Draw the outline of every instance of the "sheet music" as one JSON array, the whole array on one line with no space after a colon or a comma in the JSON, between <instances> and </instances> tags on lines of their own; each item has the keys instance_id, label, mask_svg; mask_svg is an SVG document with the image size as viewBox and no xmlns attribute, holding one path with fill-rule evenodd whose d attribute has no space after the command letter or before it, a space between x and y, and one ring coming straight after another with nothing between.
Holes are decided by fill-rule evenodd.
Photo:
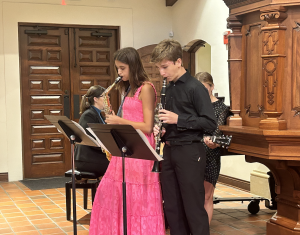
<instances>
[{"instance_id":1,"label":"sheet music","mask_svg":"<svg viewBox=\"0 0 300 235\"><path fill-rule=\"evenodd\" d=\"M151 151L155 156L156 157L158 161L162 161L163 159L160 155L159 156L150 144L147 138L143 132L139 129L136 129L137 132L140 136Z\"/></svg>"},{"instance_id":2,"label":"sheet music","mask_svg":"<svg viewBox=\"0 0 300 235\"><path fill-rule=\"evenodd\" d=\"M87 134L84 128L78 123L72 120L71 120L73 124L81 130L81 132L82 132L98 147L100 147L97 141ZM81 143L77 143L79 144L86 145L90 145L85 143L87 142L84 141L84 138Z\"/></svg>"},{"instance_id":3,"label":"sheet music","mask_svg":"<svg viewBox=\"0 0 300 235\"><path fill-rule=\"evenodd\" d=\"M100 140L96 135L93 130L89 127L87 128L86 128L96 139L98 146L102 148L106 151L110 153L108 150L103 144Z\"/></svg>"}]
</instances>

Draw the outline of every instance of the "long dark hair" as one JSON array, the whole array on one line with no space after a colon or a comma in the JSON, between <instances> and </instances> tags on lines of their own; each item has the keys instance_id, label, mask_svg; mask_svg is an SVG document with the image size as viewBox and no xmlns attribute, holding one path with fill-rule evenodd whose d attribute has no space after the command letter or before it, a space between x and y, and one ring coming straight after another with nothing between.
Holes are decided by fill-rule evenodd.
<instances>
[{"instance_id":1,"label":"long dark hair","mask_svg":"<svg viewBox=\"0 0 300 235\"><path fill-rule=\"evenodd\" d=\"M80 114L81 114L87 110L91 105L94 105L94 97L100 97L101 95L105 90L105 88L104 88L99 85L94 85L89 88L87 92L83 97L81 101L80 110Z\"/></svg>"},{"instance_id":2,"label":"long dark hair","mask_svg":"<svg viewBox=\"0 0 300 235\"><path fill-rule=\"evenodd\" d=\"M144 68L140 57L138 53L134 48L130 47L126 47L115 52L114 55L114 61L117 60L128 65L129 67L129 81L124 81L118 84L117 83L117 87L120 92L120 93L124 93L125 90L130 84L131 88L131 92L135 92L137 88L141 86L143 82L148 81L150 80Z\"/></svg>"}]
</instances>

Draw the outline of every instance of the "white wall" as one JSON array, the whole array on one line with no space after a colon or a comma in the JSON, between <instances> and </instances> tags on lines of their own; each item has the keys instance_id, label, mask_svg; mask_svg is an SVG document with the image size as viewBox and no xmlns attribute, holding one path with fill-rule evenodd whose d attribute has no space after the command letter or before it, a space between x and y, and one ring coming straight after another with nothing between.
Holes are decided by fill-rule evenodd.
<instances>
[{"instance_id":1,"label":"white wall","mask_svg":"<svg viewBox=\"0 0 300 235\"><path fill-rule=\"evenodd\" d=\"M251 181L250 180L251 173L255 170L258 171L262 173L265 173L269 171L269 169L263 165L259 163L247 163L245 160L245 156L243 155L230 155L226 156L222 156L221 159L221 174L232 177L240 179L247 181Z\"/></svg>"},{"instance_id":2,"label":"white wall","mask_svg":"<svg viewBox=\"0 0 300 235\"><path fill-rule=\"evenodd\" d=\"M227 30L226 26L227 22L226 20L229 15L229 11L223 0L203 0L199 1L189 0L180 0L176 2L172 8L172 21L173 25L174 39L178 40L182 45L186 45L193 40L198 39L204 40L206 42L211 45L211 73L214 79L214 83L219 87L224 89L218 89L219 96L225 96L225 103L229 105L229 95L228 72L228 64L227 66L228 52L226 49L226 45L223 44L223 32Z\"/></svg>"},{"instance_id":3,"label":"white wall","mask_svg":"<svg viewBox=\"0 0 300 235\"><path fill-rule=\"evenodd\" d=\"M201 47L196 51L195 56L196 69L196 73L201 72L207 72L211 74L211 46L207 43L205 43L205 47ZM215 84L215 89L217 89L217 84Z\"/></svg>"},{"instance_id":4,"label":"white wall","mask_svg":"<svg viewBox=\"0 0 300 235\"><path fill-rule=\"evenodd\" d=\"M0 156L0 172L9 172L9 181L19 180L23 178L22 155L22 142L20 88L18 38L18 22L27 22L69 24L96 25L112 25L121 27L121 47L130 46L137 48L156 43L168 37L171 27L171 8L165 6L165 0L108 0L70 1L66 0L67 6L61 5L61 0L0 0L0 74L0 105L1 109L0 126L1 135L0 142L1 155Z\"/></svg>"}]
</instances>

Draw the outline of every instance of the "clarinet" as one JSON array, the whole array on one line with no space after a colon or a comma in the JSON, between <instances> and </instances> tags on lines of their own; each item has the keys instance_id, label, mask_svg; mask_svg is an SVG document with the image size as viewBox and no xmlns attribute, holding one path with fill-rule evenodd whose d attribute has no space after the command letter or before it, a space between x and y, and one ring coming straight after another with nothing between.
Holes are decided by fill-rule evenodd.
<instances>
[{"instance_id":1,"label":"clarinet","mask_svg":"<svg viewBox=\"0 0 300 235\"><path fill-rule=\"evenodd\" d=\"M164 78L161 91L161 102L157 104L155 111L155 124L158 125L159 129L160 129L158 134L155 137L155 149L158 154L160 154L161 139L162 123L158 118L159 112L161 109L165 109L166 99L165 100L166 90L166 78ZM155 161L153 165L152 172L160 173L160 165L159 161Z\"/></svg>"}]
</instances>

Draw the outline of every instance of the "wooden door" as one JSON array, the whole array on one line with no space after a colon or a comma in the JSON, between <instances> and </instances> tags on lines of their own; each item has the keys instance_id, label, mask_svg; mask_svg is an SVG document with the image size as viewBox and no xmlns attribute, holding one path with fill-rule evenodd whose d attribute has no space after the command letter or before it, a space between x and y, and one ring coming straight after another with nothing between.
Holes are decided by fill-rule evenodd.
<instances>
[{"instance_id":1,"label":"wooden door","mask_svg":"<svg viewBox=\"0 0 300 235\"><path fill-rule=\"evenodd\" d=\"M21 70L22 112L23 140L24 168L24 174L25 178L34 178L38 177L62 175L70 166L70 146L68 141L58 132L56 128L45 119L43 115L63 115L70 104L68 91L70 90L69 67L68 33L62 28L54 28L44 27L39 29L29 26L19 26L19 32L20 48ZM36 31L40 31L38 35Z\"/></svg>"},{"instance_id":2,"label":"wooden door","mask_svg":"<svg viewBox=\"0 0 300 235\"><path fill-rule=\"evenodd\" d=\"M113 53L118 49L117 40L117 30L113 29L82 28L81 28L72 28L72 37L70 37L70 58L72 91L71 103L73 104L72 111L74 120L78 122L79 118L79 108L82 96L86 93L90 86L99 85L106 88L113 83L117 75L115 67L114 68ZM110 93L111 97L110 100L115 113L118 110L119 102L118 92L114 89Z\"/></svg>"},{"instance_id":3,"label":"wooden door","mask_svg":"<svg viewBox=\"0 0 300 235\"><path fill-rule=\"evenodd\" d=\"M158 98L160 98L160 94L162 87L162 81L163 79L154 63L150 63L151 55L151 54L153 50L157 44L153 44L141 48L137 50L141 58L144 68L155 87L155 90L156 88Z\"/></svg>"},{"instance_id":4,"label":"wooden door","mask_svg":"<svg viewBox=\"0 0 300 235\"><path fill-rule=\"evenodd\" d=\"M38 27L29 25L19 26L19 39L21 75L23 146L24 178L35 178L53 176L60 176L71 167L70 150L69 140L67 139L52 125L44 118L44 115L64 115L76 121L79 121L79 106L81 97L88 89L91 85L98 84L106 88L113 82L116 76L113 64L112 54L118 47L118 38L117 29L103 29L102 31L68 26L54 26L48 27L42 24ZM113 108L116 110L119 104L118 93L114 91L111 98ZM92 35L96 31L101 33L105 36Z\"/></svg>"}]
</instances>

